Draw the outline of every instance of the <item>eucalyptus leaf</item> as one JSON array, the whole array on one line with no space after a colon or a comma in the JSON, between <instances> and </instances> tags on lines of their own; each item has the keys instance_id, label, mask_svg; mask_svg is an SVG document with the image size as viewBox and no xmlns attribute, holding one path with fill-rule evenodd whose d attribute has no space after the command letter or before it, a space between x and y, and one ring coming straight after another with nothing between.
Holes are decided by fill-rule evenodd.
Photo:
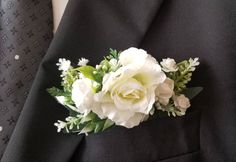
<instances>
[{"instance_id":1,"label":"eucalyptus leaf","mask_svg":"<svg viewBox=\"0 0 236 162\"><path fill-rule=\"evenodd\" d=\"M79 113L77 108L74 106L70 105L66 105L66 107L76 113L76 115Z\"/></svg>"},{"instance_id":2,"label":"eucalyptus leaf","mask_svg":"<svg viewBox=\"0 0 236 162\"><path fill-rule=\"evenodd\" d=\"M54 87L50 88L48 88L47 91L50 95L55 97L56 96L65 96L66 94L64 91L58 88Z\"/></svg>"},{"instance_id":3,"label":"eucalyptus leaf","mask_svg":"<svg viewBox=\"0 0 236 162\"><path fill-rule=\"evenodd\" d=\"M183 91L184 94L190 99L192 99L200 93L203 89L203 87L190 87L192 88L187 88L184 90Z\"/></svg>"},{"instance_id":4,"label":"eucalyptus leaf","mask_svg":"<svg viewBox=\"0 0 236 162\"><path fill-rule=\"evenodd\" d=\"M94 118L95 120L97 115L95 113L91 112L89 114L81 119L80 123L83 123L94 120Z\"/></svg>"},{"instance_id":5,"label":"eucalyptus leaf","mask_svg":"<svg viewBox=\"0 0 236 162\"><path fill-rule=\"evenodd\" d=\"M109 119L106 119L106 120L103 127L103 131L108 128L114 125L114 122Z\"/></svg>"},{"instance_id":6,"label":"eucalyptus leaf","mask_svg":"<svg viewBox=\"0 0 236 162\"><path fill-rule=\"evenodd\" d=\"M94 133L98 133L98 132L102 131L105 121L103 120L98 122L97 121L94 131Z\"/></svg>"},{"instance_id":7,"label":"eucalyptus leaf","mask_svg":"<svg viewBox=\"0 0 236 162\"><path fill-rule=\"evenodd\" d=\"M94 124L96 123L90 122L80 131L79 135L80 134L86 133L84 134L86 134L94 130L96 125Z\"/></svg>"}]
</instances>

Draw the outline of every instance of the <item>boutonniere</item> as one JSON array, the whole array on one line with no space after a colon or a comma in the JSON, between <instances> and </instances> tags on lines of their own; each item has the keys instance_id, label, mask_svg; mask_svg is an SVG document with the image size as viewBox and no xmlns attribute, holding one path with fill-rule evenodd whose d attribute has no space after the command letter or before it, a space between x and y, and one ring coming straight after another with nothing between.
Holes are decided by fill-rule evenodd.
<instances>
[{"instance_id":1,"label":"boutonniere","mask_svg":"<svg viewBox=\"0 0 236 162\"><path fill-rule=\"evenodd\" d=\"M110 49L109 55L107 56L95 67L88 65L89 60L82 58L79 61L77 66L72 66L70 61L65 59L59 59L58 67L61 72L62 84L62 90L55 87L47 89L50 94L55 97L58 102L66 107L69 111L69 116L63 121L59 120L55 125L58 129L58 133L62 130L67 133L83 133L87 134L91 132L97 133L105 130L115 125L130 128L137 126L142 122L147 120L152 116L164 111L169 116L181 116L185 115L186 111L190 106L190 100L198 94L202 89L201 87L189 88L186 86L191 79L192 73L199 64L198 58L185 60L177 64L174 59L167 58L162 60L159 65L156 59L143 50L132 47L121 52Z\"/></svg>"}]
</instances>

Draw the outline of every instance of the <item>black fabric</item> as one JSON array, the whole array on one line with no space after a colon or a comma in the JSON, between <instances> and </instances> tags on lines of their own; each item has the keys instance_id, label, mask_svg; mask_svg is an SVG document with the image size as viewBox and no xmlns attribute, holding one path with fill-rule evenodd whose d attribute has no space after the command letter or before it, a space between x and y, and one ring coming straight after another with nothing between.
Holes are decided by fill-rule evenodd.
<instances>
[{"instance_id":1,"label":"black fabric","mask_svg":"<svg viewBox=\"0 0 236 162\"><path fill-rule=\"evenodd\" d=\"M172 161L187 162L202 161L213 162L236 161L236 124L236 85L234 81L235 75L236 41L235 37L236 31L236 2L232 0L195 0L149 0L145 1L141 0L132 1L126 0L115 0L111 1L99 0L70 0L58 30L42 63L38 72L29 96L3 158L1 162L76 162L80 161L117 162L125 161L130 162ZM204 86L204 90L192 103L191 109L187 112L186 116L173 118L164 117L146 122L132 129L116 127L99 134L92 134L88 136L67 134L57 134L53 123L58 119L62 119L67 115L67 111L48 95L45 89L54 85L60 85L59 73L55 64L61 56L76 62L81 57L85 57L91 60L92 65L96 64L108 50L110 47L119 50L123 50L131 46L139 47L146 50L160 61L161 58L172 57L179 61L191 57L200 57L201 66L194 74L191 86Z\"/></svg>"},{"instance_id":2,"label":"black fabric","mask_svg":"<svg viewBox=\"0 0 236 162\"><path fill-rule=\"evenodd\" d=\"M0 160L11 136L17 120L23 107L39 65L52 39L52 13L51 0L0 0L0 126L4 127L0 134Z\"/></svg>"}]
</instances>

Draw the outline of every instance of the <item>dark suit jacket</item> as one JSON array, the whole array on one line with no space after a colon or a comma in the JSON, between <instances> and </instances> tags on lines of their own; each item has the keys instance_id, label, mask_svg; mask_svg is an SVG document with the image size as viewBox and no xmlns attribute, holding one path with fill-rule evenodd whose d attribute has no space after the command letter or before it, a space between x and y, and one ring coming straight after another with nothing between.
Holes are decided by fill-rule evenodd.
<instances>
[{"instance_id":1,"label":"dark suit jacket","mask_svg":"<svg viewBox=\"0 0 236 162\"><path fill-rule=\"evenodd\" d=\"M149 162L154 161L173 162L191 162L195 161L220 162L231 162L236 161L236 67L235 63L236 57L236 1L231 0L122 0L70 0L58 30L45 57L42 62L30 93L7 149L1 162L128 162ZM46 92L46 88L61 84L59 74L56 65L58 58L64 57L75 62L82 56L91 60L90 64L95 65L107 52L109 48L123 50L132 46L143 48L160 61L161 58L170 57L179 61L191 57L199 57L202 65L194 74L191 86L204 86L204 91L192 101L192 106L185 116L173 118L163 117L143 123L139 126L132 129L116 127L99 134L92 134L88 136L57 133L53 124L56 120L61 119L68 115L66 110L61 106Z\"/></svg>"}]
</instances>

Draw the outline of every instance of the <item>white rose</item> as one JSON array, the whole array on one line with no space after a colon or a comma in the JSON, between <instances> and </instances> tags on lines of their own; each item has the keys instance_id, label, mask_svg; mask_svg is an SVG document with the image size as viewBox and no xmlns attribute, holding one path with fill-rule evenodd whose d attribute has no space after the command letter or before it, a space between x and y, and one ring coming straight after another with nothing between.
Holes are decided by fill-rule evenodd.
<instances>
[{"instance_id":1,"label":"white rose","mask_svg":"<svg viewBox=\"0 0 236 162\"><path fill-rule=\"evenodd\" d=\"M91 107L94 105L94 98L93 100L94 94L91 87L92 87L92 81L86 78L82 78L75 81L72 86L72 99L77 107L79 112L83 114L87 114L91 111Z\"/></svg>"},{"instance_id":2,"label":"white rose","mask_svg":"<svg viewBox=\"0 0 236 162\"><path fill-rule=\"evenodd\" d=\"M119 59L119 63L121 66L117 71L106 74L103 79L103 86L102 91L95 95L96 101L101 103L100 108L103 111L97 112L94 109L93 111L99 115L107 117L116 123L116 125L121 125L130 128L134 127L147 118L152 108L155 101L155 90L158 84L162 83L166 78L164 72L162 72L161 68L155 59L151 56L147 54L145 50L134 48L129 48L121 53Z\"/></svg>"},{"instance_id":3,"label":"white rose","mask_svg":"<svg viewBox=\"0 0 236 162\"><path fill-rule=\"evenodd\" d=\"M174 93L174 81L169 78L165 78L167 79L162 83L158 85L155 91L156 96L156 100L160 102L161 104L166 105L169 103L169 99L171 98Z\"/></svg>"},{"instance_id":4,"label":"white rose","mask_svg":"<svg viewBox=\"0 0 236 162\"><path fill-rule=\"evenodd\" d=\"M163 59L160 63L162 66L163 71L168 72L174 72L178 70L178 68L174 59L168 58L167 59Z\"/></svg>"},{"instance_id":5,"label":"white rose","mask_svg":"<svg viewBox=\"0 0 236 162\"><path fill-rule=\"evenodd\" d=\"M175 96L173 97L175 106L180 108L181 109L186 109L190 107L190 100L186 97L184 97L186 96L182 94L179 96Z\"/></svg>"}]
</instances>

